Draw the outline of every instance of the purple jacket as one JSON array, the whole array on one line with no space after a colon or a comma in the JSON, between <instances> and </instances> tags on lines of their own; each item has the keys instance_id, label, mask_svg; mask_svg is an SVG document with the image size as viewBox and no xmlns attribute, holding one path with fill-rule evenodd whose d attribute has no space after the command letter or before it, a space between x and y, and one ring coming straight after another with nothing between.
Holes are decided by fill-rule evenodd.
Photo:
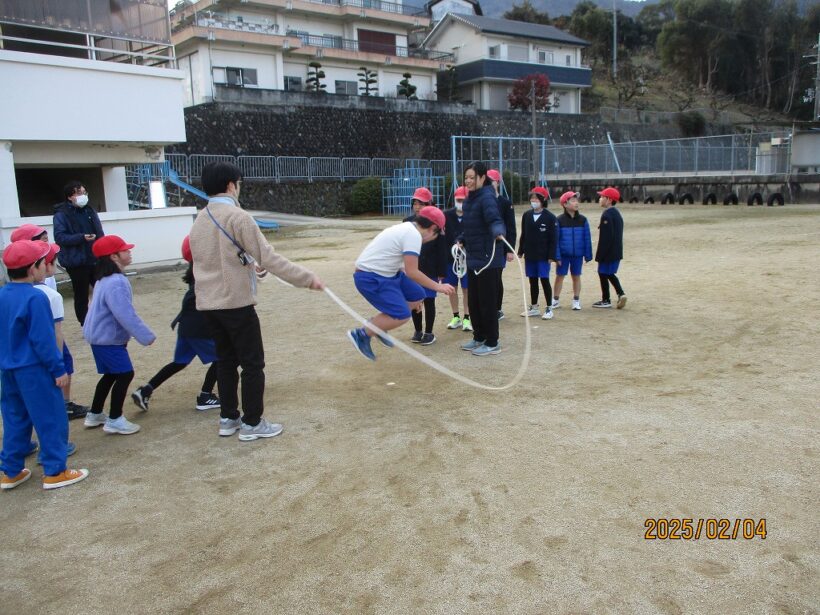
<instances>
[{"instance_id":1,"label":"purple jacket","mask_svg":"<svg viewBox=\"0 0 820 615\"><path fill-rule=\"evenodd\" d=\"M88 313L83 328L84 337L91 345L125 345L132 336L142 345L148 345L156 339L155 335L137 315L132 304L132 293L130 284L123 274L114 274L103 278L96 283Z\"/></svg>"}]
</instances>

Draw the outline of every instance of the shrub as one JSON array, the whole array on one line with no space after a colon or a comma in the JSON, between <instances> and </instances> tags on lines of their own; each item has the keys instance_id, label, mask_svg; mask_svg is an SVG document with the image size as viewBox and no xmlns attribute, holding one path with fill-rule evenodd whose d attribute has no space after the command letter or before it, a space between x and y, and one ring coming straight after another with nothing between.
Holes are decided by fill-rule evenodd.
<instances>
[{"instance_id":1,"label":"shrub","mask_svg":"<svg viewBox=\"0 0 820 615\"><path fill-rule=\"evenodd\" d=\"M706 118L700 113L696 111L680 112L676 116L676 120L683 137L687 138L704 136L706 127Z\"/></svg>"},{"instance_id":2,"label":"shrub","mask_svg":"<svg viewBox=\"0 0 820 615\"><path fill-rule=\"evenodd\" d=\"M381 211L382 201L382 183L381 178L375 177L369 177L358 180L353 187L345 205L349 214L358 214Z\"/></svg>"}]
</instances>

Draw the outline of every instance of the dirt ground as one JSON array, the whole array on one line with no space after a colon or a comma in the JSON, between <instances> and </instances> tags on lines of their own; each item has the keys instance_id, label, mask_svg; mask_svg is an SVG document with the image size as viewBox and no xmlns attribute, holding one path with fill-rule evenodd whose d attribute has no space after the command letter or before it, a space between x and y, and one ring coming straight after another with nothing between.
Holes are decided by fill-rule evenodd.
<instances>
[{"instance_id":1,"label":"dirt ground","mask_svg":"<svg viewBox=\"0 0 820 615\"><path fill-rule=\"evenodd\" d=\"M593 310L600 292L593 264L584 269L581 312L568 310L569 282L553 321L532 320L533 349L528 376L516 388L499 394L463 387L404 354L375 344L376 364L358 356L343 334L353 323L324 294L267 283L261 287L259 308L267 351L266 417L286 425L282 437L248 443L216 436L218 411L196 412L192 406L205 369L196 363L155 392L147 414L127 401L126 415L143 427L135 436L113 436L71 422L71 437L79 448L70 465L91 469L88 481L49 493L39 487L40 469L28 484L0 495L0 613L816 613L820 602L820 511L818 424L818 336L820 207L625 206L625 258L619 275L630 300L625 310ZM355 220L286 228L270 236L277 250L315 270L339 296L365 315L372 312L352 287L351 272L356 255L388 220ZM444 328L450 314L446 298L438 299L437 344L422 349L437 361L485 383L503 384L521 365L525 321L517 268L505 273L507 318L501 322L502 355L479 359L457 349L468 334ZM175 338L169 327L183 295L182 270L131 277L138 311L160 337L152 347L129 346L140 385L172 357ZM766 539L700 540L645 540L646 518L766 519ZM98 377L76 321L68 317L67 337L76 359L74 398L88 404ZM583 205L596 233L598 206Z\"/></svg>"}]
</instances>

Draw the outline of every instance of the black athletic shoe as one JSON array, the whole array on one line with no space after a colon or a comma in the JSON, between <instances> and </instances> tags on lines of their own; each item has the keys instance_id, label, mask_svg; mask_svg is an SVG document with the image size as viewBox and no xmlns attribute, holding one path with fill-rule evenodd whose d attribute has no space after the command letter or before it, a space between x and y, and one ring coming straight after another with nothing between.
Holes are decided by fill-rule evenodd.
<instances>
[{"instance_id":1,"label":"black athletic shoe","mask_svg":"<svg viewBox=\"0 0 820 615\"><path fill-rule=\"evenodd\" d=\"M432 345L436 340L436 336L432 333L424 333L420 341L420 345Z\"/></svg>"},{"instance_id":2,"label":"black athletic shoe","mask_svg":"<svg viewBox=\"0 0 820 615\"><path fill-rule=\"evenodd\" d=\"M138 407L144 411L148 411L149 407L150 395L144 389L147 387L139 387L130 395L133 401Z\"/></svg>"},{"instance_id":3,"label":"black athletic shoe","mask_svg":"<svg viewBox=\"0 0 820 615\"><path fill-rule=\"evenodd\" d=\"M423 335L422 331L416 331L412 337L410 341L413 343L421 343L422 341Z\"/></svg>"},{"instance_id":4,"label":"black athletic shoe","mask_svg":"<svg viewBox=\"0 0 820 615\"><path fill-rule=\"evenodd\" d=\"M201 393L197 396L196 405L196 410L203 411L212 409L221 408L221 404L219 398L212 393Z\"/></svg>"},{"instance_id":5,"label":"black athletic shoe","mask_svg":"<svg viewBox=\"0 0 820 615\"><path fill-rule=\"evenodd\" d=\"M77 404L71 401L67 401L65 404L66 411L68 415L69 420L84 418L91 408Z\"/></svg>"},{"instance_id":6,"label":"black athletic shoe","mask_svg":"<svg viewBox=\"0 0 820 615\"><path fill-rule=\"evenodd\" d=\"M602 301L604 300L593 303L592 306L594 308L611 308L612 306L611 302L609 301Z\"/></svg>"}]
</instances>

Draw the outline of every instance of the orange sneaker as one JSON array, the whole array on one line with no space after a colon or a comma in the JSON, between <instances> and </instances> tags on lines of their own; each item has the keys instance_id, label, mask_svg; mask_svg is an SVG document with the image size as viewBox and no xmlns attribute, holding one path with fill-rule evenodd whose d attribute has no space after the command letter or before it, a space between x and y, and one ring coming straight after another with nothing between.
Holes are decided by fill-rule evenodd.
<instances>
[{"instance_id":1,"label":"orange sneaker","mask_svg":"<svg viewBox=\"0 0 820 615\"><path fill-rule=\"evenodd\" d=\"M0 480L0 487L4 490L12 489L27 481L31 476L31 471L25 467L19 474L13 477L4 474Z\"/></svg>"},{"instance_id":2,"label":"orange sneaker","mask_svg":"<svg viewBox=\"0 0 820 615\"><path fill-rule=\"evenodd\" d=\"M83 480L89 475L89 471L86 469L66 469L60 474L52 476L44 476L43 481L43 488L47 490L51 489L55 489L71 485Z\"/></svg>"}]
</instances>

